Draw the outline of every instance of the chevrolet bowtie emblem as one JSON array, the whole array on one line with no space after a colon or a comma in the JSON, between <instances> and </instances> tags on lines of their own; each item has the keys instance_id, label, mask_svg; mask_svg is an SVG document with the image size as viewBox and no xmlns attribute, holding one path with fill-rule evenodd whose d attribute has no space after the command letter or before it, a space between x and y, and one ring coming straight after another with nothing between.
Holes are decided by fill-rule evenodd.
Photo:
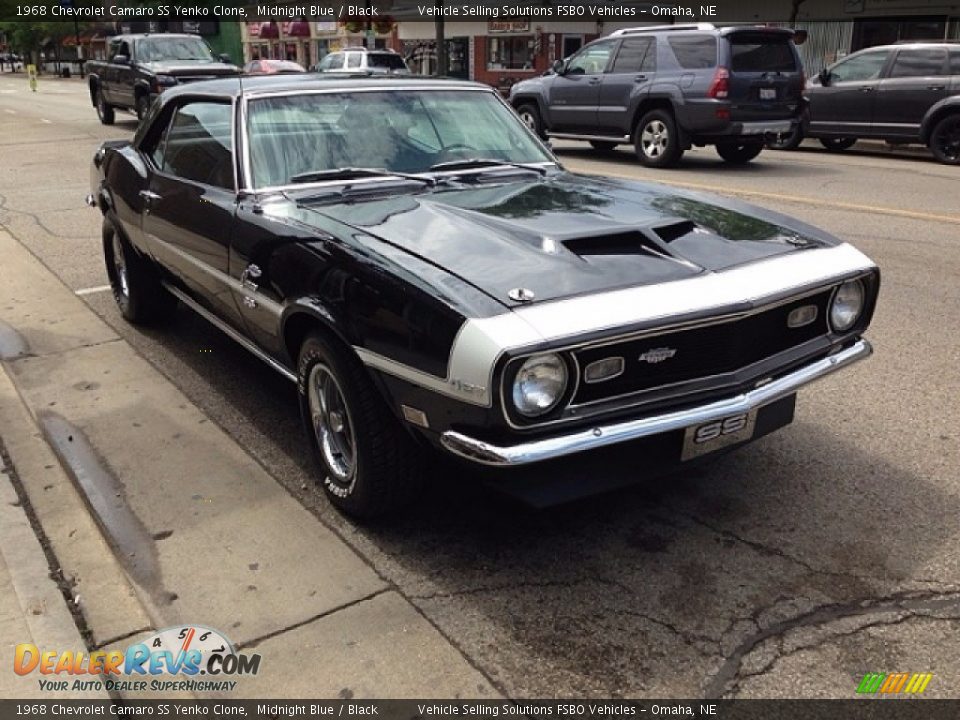
<instances>
[{"instance_id":1,"label":"chevrolet bowtie emblem","mask_svg":"<svg viewBox=\"0 0 960 720\"><path fill-rule=\"evenodd\" d=\"M663 347L649 350L640 355L638 360L642 362L646 362L651 364L655 364L671 358L676 355L676 349Z\"/></svg>"}]
</instances>

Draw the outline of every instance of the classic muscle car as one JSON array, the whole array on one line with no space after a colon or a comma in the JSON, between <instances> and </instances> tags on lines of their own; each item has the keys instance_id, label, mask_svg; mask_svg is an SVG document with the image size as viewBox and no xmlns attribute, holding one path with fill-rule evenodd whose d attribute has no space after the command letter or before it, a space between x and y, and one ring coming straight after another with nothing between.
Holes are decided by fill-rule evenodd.
<instances>
[{"instance_id":1,"label":"classic muscle car","mask_svg":"<svg viewBox=\"0 0 960 720\"><path fill-rule=\"evenodd\" d=\"M795 220L745 204L658 185L571 174L491 88L461 81L382 77L338 79L286 76L215 80L171 89L161 96L131 142L107 142L94 154L90 202L103 213L103 249L110 283L121 313L129 321L142 324L169 315L180 300L298 385L303 423L321 483L335 506L350 514L368 517L392 510L416 494L425 448L434 447L471 465L507 468L569 456L635 440L658 443L677 464L739 446L791 422L797 389L872 353L863 334L873 313L879 286L879 269L854 247Z\"/></svg>"}]
</instances>

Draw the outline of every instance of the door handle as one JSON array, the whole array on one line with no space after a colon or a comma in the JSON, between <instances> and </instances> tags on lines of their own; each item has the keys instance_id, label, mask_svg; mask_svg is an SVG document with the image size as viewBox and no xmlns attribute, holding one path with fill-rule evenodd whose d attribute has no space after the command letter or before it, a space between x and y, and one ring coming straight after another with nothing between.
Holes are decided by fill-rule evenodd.
<instances>
[{"instance_id":1,"label":"door handle","mask_svg":"<svg viewBox=\"0 0 960 720\"><path fill-rule=\"evenodd\" d=\"M600 83L602 78L596 77L590 79L588 84L592 85L596 85Z\"/></svg>"},{"instance_id":2,"label":"door handle","mask_svg":"<svg viewBox=\"0 0 960 720\"><path fill-rule=\"evenodd\" d=\"M254 292L258 289L258 285L252 281L261 277L262 273L261 269L256 264L250 264L242 271L240 278L241 285L246 289Z\"/></svg>"},{"instance_id":3,"label":"door handle","mask_svg":"<svg viewBox=\"0 0 960 720\"><path fill-rule=\"evenodd\" d=\"M139 196L148 204L154 201L162 199L160 195L152 191L148 190L139 190Z\"/></svg>"},{"instance_id":4,"label":"door handle","mask_svg":"<svg viewBox=\"0 0 960 720\"><path fill-rule=\"evenodd\" d=\"M874 92L875 88L871 86L860 87L859 90L861 92Z\"/></svg>"},{"instance_id":5,"label":"door handle","mask_svg":"<svg viewBox=\"0 0 960 720\"><path fill-rule=\"evenodd\" d=\"M634 82L639 83L645 82L647 80L647 76L643 74L639 74L634 77Z\"/></svg>"},{"instance_id":6,"label":"door handle","mask_svg":"<svg viewBox=\"0 0 960 720\"><path fill-rule=\"evenodd\" d=\"M940 90L945 90L946 86L944 85L928 85L927 88L929 90L939 91Z\"/></svg>"}]
</instances>

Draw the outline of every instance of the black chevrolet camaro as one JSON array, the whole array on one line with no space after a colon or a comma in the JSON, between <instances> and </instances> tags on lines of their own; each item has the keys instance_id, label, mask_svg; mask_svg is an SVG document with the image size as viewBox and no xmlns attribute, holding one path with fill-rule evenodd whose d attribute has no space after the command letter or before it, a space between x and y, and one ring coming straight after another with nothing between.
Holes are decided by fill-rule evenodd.
<instances>
[{"instance_id":1,"label":"black chevrolet camaro","mask_svg":"<svg viewBox=\"0 0 960 720\"><path fill-rule=\"evenodd\" d=\"M466 82L428 79L284 77L217 80L172 88L156 102L132 142L106 142L94 156L90 202L101 210L107 272L122 315L131 322L146 323L171 314L180 300L298 385L303 422L321 482L335 506L358 517L382 515L412 498L423 476L424 449L432 446L473 465L509 467L538 463L636 440L639 454L652 445L677 464L743 444L790 422L798 388L871 354L862 336L871 318L879 287L879 269L855 248L803 223L746 204L656 185L571 174L490 88Z\"/></svg>"}]
</instances>

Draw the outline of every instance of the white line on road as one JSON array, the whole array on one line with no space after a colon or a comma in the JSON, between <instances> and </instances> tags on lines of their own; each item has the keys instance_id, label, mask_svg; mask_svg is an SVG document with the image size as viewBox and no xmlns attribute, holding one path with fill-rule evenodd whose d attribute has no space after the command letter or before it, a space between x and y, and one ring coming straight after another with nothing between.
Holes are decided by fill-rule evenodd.
<instances>
[{"instance_id":1,"label":"white line on road","mask_svg":"<svg viewBox=\"0 0 960 720\"><path fill-rule=\"evenodd\" d=\"M11 109L5 109L5 112L9 114L16 114L16 111Z\"/></svg>"},{"instance_id":2,"label":"white line on road","mask_svg":"<svg viewBox=\"0 0 960 720\"><path fill-rule=\"evenodd\" d=\"M111 290L111 285L103 285L88 288L80 289L75 291L75 295L80 296L95 294Z\"/></svg>"},{"instance_id":3,"label":"white line on road","mask_svg":"<svg viewBox=\"0 0 960 720\"><path fill-rule=\"evenodd\" d=\"M52 124L52 121L49 120L45 118L41 118L41 122L47 124Z\"/></svg>"}]
</instances>

